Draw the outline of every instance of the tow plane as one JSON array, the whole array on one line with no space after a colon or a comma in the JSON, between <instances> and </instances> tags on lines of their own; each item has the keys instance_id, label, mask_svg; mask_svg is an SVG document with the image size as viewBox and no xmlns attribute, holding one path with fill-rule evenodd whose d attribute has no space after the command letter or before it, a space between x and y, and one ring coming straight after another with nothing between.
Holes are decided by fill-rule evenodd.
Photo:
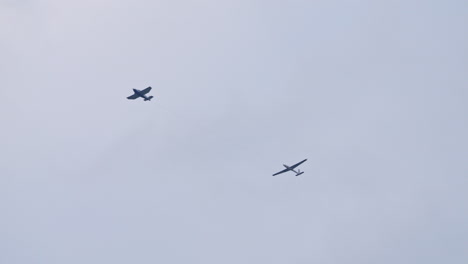
<instances>
[{"instance_id":1,"label":"tow plane","mask_svg":"<svg viewBox=\"0 0 468 264\"><path fill-rule=\"evenodd\" d=\"M127 98L127 99L132 100L136 99L140 97L144 98L144 101L149 101L154 97L152 96L146 96L146 94L150 92L152 88L152 87L149 86L143 90L133 89L134 93L134 94L128 97Z\"/></svg>"},{"instance_id":2,"label":"tow plane","mask_svg":"<svg viewBox=\"0 0 468 264\"><path fill-rule=\"evenodd\" d=\"M298 169L297 171L294 169L306 161L308 160L306 159L304 159L304 160L291 166L285 165L284 164L282 165L286 168L285 169L272 175L273 176L275 176L286 172L291 171L297 174L295 175L298 176L304 173L302 170L302 172Z\"/></svg>"}]
</instances>

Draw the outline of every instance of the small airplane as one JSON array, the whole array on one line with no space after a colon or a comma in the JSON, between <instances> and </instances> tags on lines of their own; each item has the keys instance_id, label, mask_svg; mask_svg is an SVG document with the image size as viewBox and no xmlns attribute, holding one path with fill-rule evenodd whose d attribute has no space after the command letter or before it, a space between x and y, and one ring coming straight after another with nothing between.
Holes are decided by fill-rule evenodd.
<instances>
[{"instance_id":1,"label":"small airplane","mask_svg":"<svg viewBox=\"0 0 468 264\"><path fill-rule=\"evenodd\" d=\"M154 97L152 96L147 97L146 94L150 92L152 88L150 87L148 87L143 90L133 89L134 93L134 94L128 97L127 98L127 99L132 100L136 99L140 97L144 98L144 101L149 101Z\"/></svg>"},{"instance_id":2,"label":"small airplane","mask_svg":"<svg viewBox=\"0 0 468 264\"><path fill-rule=\"evenodd\" d=\"M304 173L305 172L302 172L298 169L296 172L294 169L306 161L308 160L306 159L296 164L291 166L285 165L283 163L283 165L286 169L283 170L279 172L272 175L273 176L277 176L275 175L281 174L288 171L291 171L297 174L295 175L298 176Z\"/></svg>"}]
</instances>

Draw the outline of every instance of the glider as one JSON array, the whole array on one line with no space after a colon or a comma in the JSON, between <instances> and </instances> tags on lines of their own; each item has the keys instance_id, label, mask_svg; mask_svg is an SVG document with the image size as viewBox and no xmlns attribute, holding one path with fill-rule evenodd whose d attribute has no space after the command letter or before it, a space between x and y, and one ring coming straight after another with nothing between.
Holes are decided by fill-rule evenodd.
<instances>
[{"instance_id":1,"label":"glider","mask_svg":"<svg viewBox=\"0 0 468 264\"><path fill-rule=\"evenodd\" d=\"M308 160L306 159L302 161L291 166L285 165L283 163L283 165L286 169L283 170L272 175L273 176L277 176L275 175L281 174L285 172L291 171L297 174L295 175L298 176L304 173L299 170L295 171L294 169L306 161Z\"/></svg>"}]
</instances>

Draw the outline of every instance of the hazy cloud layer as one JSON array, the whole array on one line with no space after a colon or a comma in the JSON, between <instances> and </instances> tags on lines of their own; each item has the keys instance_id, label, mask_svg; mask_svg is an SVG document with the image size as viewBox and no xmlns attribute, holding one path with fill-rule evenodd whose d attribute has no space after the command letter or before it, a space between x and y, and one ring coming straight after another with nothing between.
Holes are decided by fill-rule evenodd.
<instances>
[{"instance_id":1,"label":"hazy cloud layer","mask_svg":"<svg viewBox=\"0 0 468 264\"><path fill-rule=\"evenodd\" d=\"M462 1L212 1L4 1L0 1L0 122L0 160L0 263L19 264L39 263L289 263L466 263L468 259L468 193L467 47L468 4ZM285 163L291 164L305 158L310 160L301 167L307 172L299 177L287 174L271 178ZM142 88L153 86L151 102L125 100L133 88Z\"/></svg>"}]
</instances>

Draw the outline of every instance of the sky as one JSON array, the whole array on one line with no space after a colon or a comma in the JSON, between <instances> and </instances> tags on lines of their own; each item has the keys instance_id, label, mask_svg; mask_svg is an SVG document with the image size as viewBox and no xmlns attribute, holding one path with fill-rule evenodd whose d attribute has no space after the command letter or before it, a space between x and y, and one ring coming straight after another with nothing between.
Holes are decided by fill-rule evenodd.
<instances>
[{"instance_id":1,"label":"sky","mask_svg":"<svg viewBox=\"0 0 468 264\"><path fill-rule=\"evenodd\" d=\"M42 0L0 0L0 263L16 264L141 263L266 263L270 264L417 263L468 263L468 113L468 33L468 3L464 1L405 1L335 0L327 1L193 0L157 1L90 0L76 1ZM127 100L133 88L141 89L152 85L153 101ZM289 172L275 177L270 175L307 157L301 177Z\"/></svg>"}]
</instances>

